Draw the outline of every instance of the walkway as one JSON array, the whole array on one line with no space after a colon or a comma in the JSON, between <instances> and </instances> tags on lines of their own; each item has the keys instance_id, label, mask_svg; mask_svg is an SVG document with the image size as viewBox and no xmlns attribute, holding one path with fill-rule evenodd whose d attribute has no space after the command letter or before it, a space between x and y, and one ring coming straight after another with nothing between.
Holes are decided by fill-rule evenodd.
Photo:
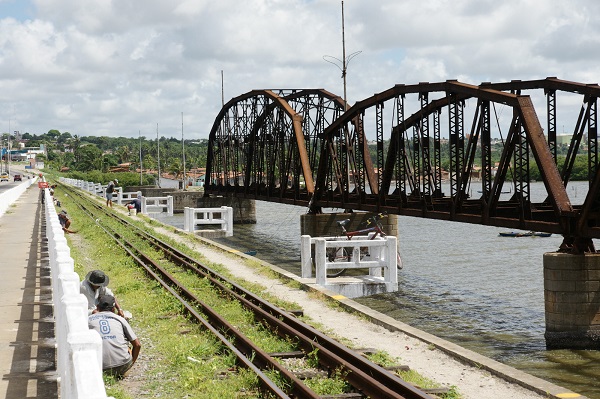
<instances>
[{"instance_id":1,"label":"walkway","mask_svg":"<svg viewBox=\"0 0 600 399\"><path fill-rule=\"evenodd\" d=\"M58 398L55 353L54 328L52 310L52 297L46 245L44 231L43 208L39 202L39 189L33 184L0 219L0 372L2 376L0 383L0 398L12 399L49 398Z\"/></svg>"}]
</instances>

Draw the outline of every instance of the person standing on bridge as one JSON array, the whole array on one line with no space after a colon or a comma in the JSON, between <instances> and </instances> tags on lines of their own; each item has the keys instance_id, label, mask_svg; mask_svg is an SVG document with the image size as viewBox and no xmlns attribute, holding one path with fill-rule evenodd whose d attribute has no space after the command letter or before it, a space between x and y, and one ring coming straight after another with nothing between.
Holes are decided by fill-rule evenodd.
<instances>
[{"instance_id":1,"label":"person standing on bridge","mask_svg":"<svg viewBox=\"0 0 600 399\"><path fill-rule=\"evenodd\" d=\"M113 193L115 189L116 184L118 184L118 180L116 178L113 182L112 179L108 184L106 188L106 205L111 208L112 208L112 203Z\"/></svg>"},{"instance_id":2,"label":"person standing on bridge","mask_svg":"<svg viewBox=\"0 0 600 399\"><path fill-rule=\"evenodd\" d=\"M114 297L110 295L103 295L99 297L96 312L88 317L88 322L89 328L98 332L102 340L102 356L103 372L119 379L123 378L125 374L133 365L136 361L140 352L141 344L139 340L128 322L122 317L114 313L116 302ZM129 347L130 342L132 347Z\"/></svg>"}]
</instances>

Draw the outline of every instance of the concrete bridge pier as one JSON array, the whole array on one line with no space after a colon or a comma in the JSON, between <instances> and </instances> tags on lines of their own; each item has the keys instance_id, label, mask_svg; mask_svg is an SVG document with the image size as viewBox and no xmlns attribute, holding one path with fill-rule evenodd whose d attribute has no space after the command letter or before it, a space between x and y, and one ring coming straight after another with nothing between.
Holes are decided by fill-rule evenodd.
<instances>
[{"instance_id":1,"label":"concrete bridge pier","mask_svg":"<svg viewBox=\"0 0 600 399\"><path fill-rule=\"evenodd\" d=\"M358 212L354 213L333 213L311 214L305 214L301 215L301 235L309 235L313 237L340 236L341 232L340 228L335 222L346 219L350 219L351 223L347 227L348 232L357 230L359 224L365 221L373 215L371 213ZM388 214L383 217L380 221L384 231L387 235L398 236L398 215Z\"/></svg>"},{"instance_id":2,"label":"concrete bridge pier","mask_svg":"<svg viewBox=\"0 0 600 399\"><path fill-rule=\"evenodd\" d=\"M593 253L578 255L562 253L546 253L543 258L544 270L544 288L546 329L545 336L547 349L600 349L600 254Z\"/></svg>"},{"instance_id":3,"label":"concrete bridge pier","mask_svg":"<svg viewBox=\"0 0 600 399\"><path fill-rule=\"evenodd\" d=\"M256 213L255 200L242 198L216 196L214 197L197 197L195 204L191 207L204 208L217 208L224 206L232 207L234 211L233 224L256 224Z\"/></svg>"}]
</instances>

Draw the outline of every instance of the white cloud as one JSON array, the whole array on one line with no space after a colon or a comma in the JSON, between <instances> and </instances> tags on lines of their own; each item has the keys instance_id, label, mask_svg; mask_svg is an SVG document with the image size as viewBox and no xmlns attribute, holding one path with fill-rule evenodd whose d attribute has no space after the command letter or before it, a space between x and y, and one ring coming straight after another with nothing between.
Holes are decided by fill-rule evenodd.
<instances>
[{"instance_id":1,"label":"white cloud","mask_svg":"<svg viewBox=\"0 0 600 399\"><path fill-rule=\"evenodd\" d=\"M0 99L0 125L10 119L19 126L17 130L41 133L51 129L86 135L137 136L139 130L147 136L154 136L157 122L165 136L178 136L183 111L189 136L205 139L221 104L221 69L224 73L225 101L253 89L268 88L323 88L341 96L343 91L340 71L322 59L324 55L342 58L340 0L218 0L118 0L34 0L34 6L23 3L33 18L24 21L18 12L0 19L0 77L4 94ZM457 79L470 83L540 78L551 76L590 83L597 82L600 70L597 49L600 39L600 24L593 16L598 14L600 6L583 0L561 1L512 0L501 2L489 0L428 0L419 2L391 0L345 1L345 34L347 54L362 51L348 65L348 100L352 103L397 84Z\"/></svg>"}]
</instances>

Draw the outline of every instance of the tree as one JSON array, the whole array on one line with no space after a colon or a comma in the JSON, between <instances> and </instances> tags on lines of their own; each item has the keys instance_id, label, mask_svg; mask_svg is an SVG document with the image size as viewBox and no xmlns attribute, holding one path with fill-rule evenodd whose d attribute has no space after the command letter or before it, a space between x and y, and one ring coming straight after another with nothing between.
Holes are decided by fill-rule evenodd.
<instances>
[{"instance_id":1,"label":"tree","mask_svg":"<svg viewBox=\"0 0 600 399\"><path fill-rule=\"evenodd\" d=\"M125 145L123 145L117 149L116 154L120 163L126 163L130 161L131 155L131 151L129 147Z\"/></svg>"},{"instance_id":2,"label":"tree","mask_svg":"<svg viewBox=\"0 0 600 399\"><path fill-rule=\"evenodd\" d=\"M171 161L169 165L168 172L173 175L177 178L183 175L183 168L181 163L179 159L171 159Z\"/></svg>"},{"instance_id":3,"label":"tree","mask_svg":"<svg viewBox=\"0 0 600 399\"><path fill-rule=\"evenodd\" d=\"M145 154L147 155L143 156L143 166L144 170L153 169L157 168L156 167L156 161L154 157L150 154Z\"/></svg>"},{"instance_id":4,"label":"tree","mask_svg":"<svg viewBox=\"0 0 600 399\"><path fill-rule=\"evenodd\" d=\"M60 131L56 130L57 129L52 129L51 131L50 129L46 135L49 139L54 141L61 135Z\"/></svg>"},{"instance_id":5,"label":"tree","mask_svg":"<svg viewBox=\"0 0 600 399\"><path fill-rule=\"evenodd\" d=\"M93 145L86 145L79 148L76 155L77 162L74 164L76 170L81 171L101 170L103 165L103 158L102 153L100 149Z\"/></svg>"},{"instance_id":6,"label":"tree","mask_svg":"<svg viewBox=\"0 0 600 399\"><path fill-rule=\"evenodd\" d=\"M63 132L57 139L57 143L62 144L68 143L72 136L69 132Z\"/></svg>"}]
</instances>

